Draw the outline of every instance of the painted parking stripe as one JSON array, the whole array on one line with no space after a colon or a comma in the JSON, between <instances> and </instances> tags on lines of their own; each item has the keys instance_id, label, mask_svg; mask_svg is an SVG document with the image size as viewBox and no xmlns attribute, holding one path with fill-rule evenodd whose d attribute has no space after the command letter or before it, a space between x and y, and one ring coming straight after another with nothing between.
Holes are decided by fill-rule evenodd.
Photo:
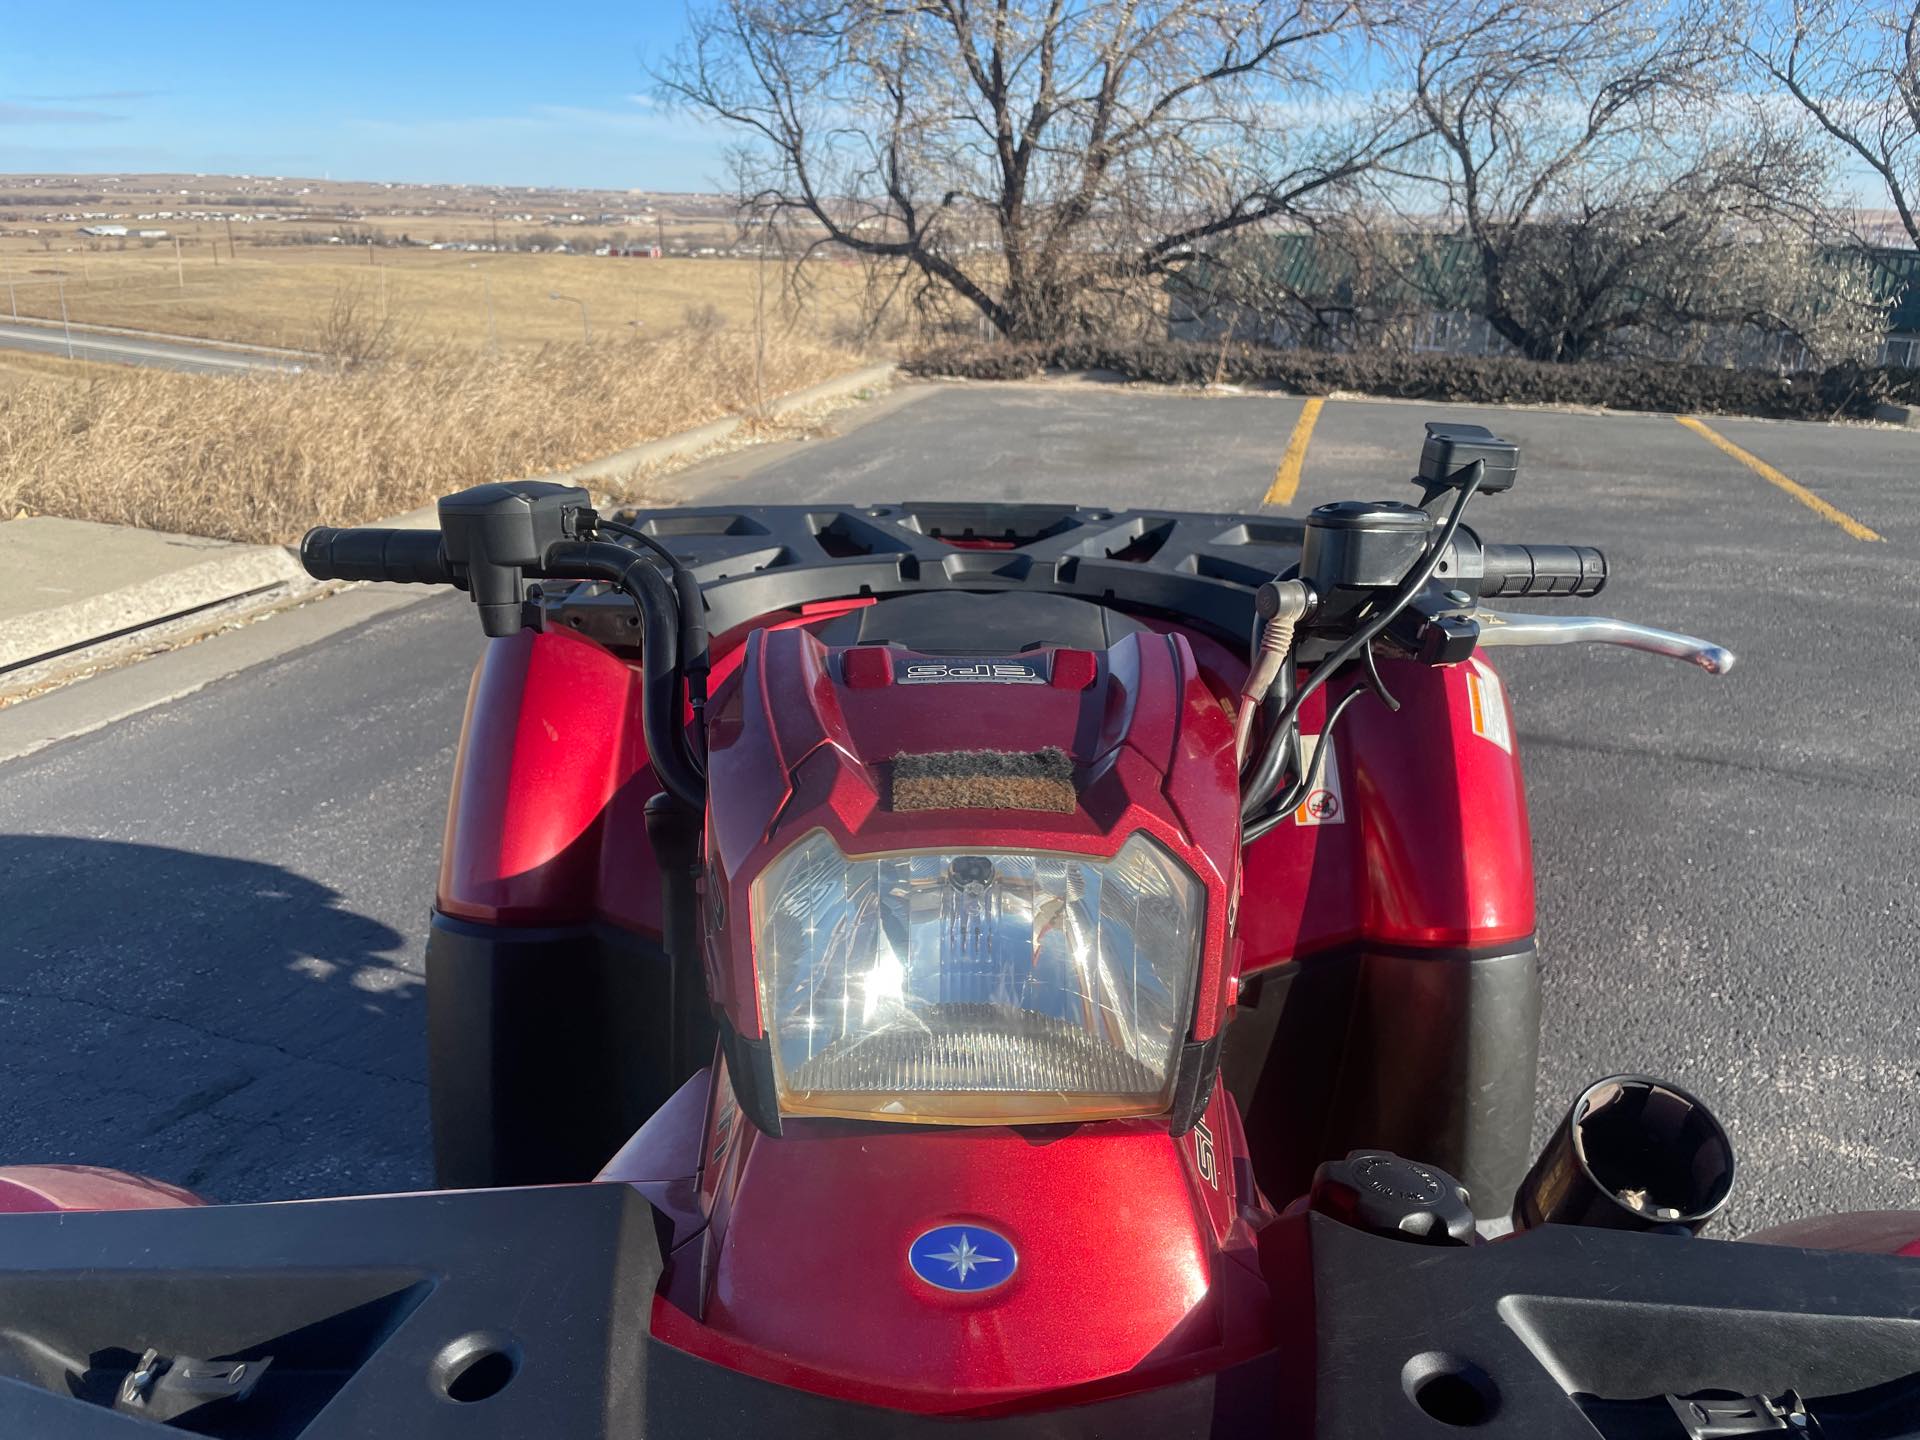
<instances>
[{"instance_id":1,"label":"painted parking stripe","mask_svg":"<svg viewBox=\"0 0 1920 1440\"><path fill-rule=\"evenodd\" d=\"M1285 505L1292 501L1299 487L1302 469L1313 430L1325 402L1323 398L1316 397L1307 399L1294 428L1274 479L1263 499L1263 503Z\"/></svg>"},{"instance_id":2,"label":"painted parking stripe","mask_svg":"<svg viewBox=\"0 0 1920 1440\"><path fill-rule=\"evenodd\" d=\"M1882 542L1885 538L1853 517L1842 511L1766 462L1719 434L1696 417L1676 415L1677 422L1698 434L1712 444L1856 539L1871 542Z\"/></svg>"}]
</instances>

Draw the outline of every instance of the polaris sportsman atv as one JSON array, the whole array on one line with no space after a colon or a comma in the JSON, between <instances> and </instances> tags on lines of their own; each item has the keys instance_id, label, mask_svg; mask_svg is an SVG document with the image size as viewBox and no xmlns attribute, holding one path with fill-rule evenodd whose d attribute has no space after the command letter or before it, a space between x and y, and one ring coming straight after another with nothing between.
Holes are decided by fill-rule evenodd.
<instances>
[{"instance_id":1,"label":"polaris sportsman atv","mask_svg":"<svg viewBox=\"0 0 1920 1440\"><path fill-rule=\"evenodd\" d=\"M1590 547L1489 543L1462 522L1470 501L1514 485L1517 448L1476 425L1428 425L1415 500L1325 504L1300 521L1271 516L956 503L595 511L585 490L535 481L482 486L441 500L438 531L315 529L301 551L316 578L451 584L468 592L488 637L466 712L426 966L437 1193L232 1208L103 1171L0 1171L0 1207L61 1212L0 1221L0 1431L58 1437L138 1435L142 1419L212 1436L1144 1435L1691 1436L1920 1434L1920 1265L1874 1251L1920 1253L1920 1216L1842 1217L1772 1237L1797 1249L1691 1240L1727 1202L1735 1161L1726 1133L1697 1098L1649 1076L1611 1076L1586 1090L1530 1165L1539 1016L1530 838L1514 721L1489 653L1504 645L1605 641L1727 671L1733 655L1704 641L1606 619L1516 614L1481 602L1597 595L1608 566Z\"/></svg>"}]
</instances>

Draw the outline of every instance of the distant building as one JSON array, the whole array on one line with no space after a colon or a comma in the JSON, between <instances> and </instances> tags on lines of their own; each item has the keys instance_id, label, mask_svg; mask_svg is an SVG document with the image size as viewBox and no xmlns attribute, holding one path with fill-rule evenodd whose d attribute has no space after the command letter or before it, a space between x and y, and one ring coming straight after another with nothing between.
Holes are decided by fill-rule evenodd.
<instances>
[{"instance_id":1,"label":"distant building","mask_svg":"<svg viewBox=\"0 0 1920 1440\"><path fill-rule=\"evenodd\" d=\"M126 225L105 224L103 225L87 225L80 228L80 234L95 237L125 237L130 233Z\"/></svg>"}]
</instances>

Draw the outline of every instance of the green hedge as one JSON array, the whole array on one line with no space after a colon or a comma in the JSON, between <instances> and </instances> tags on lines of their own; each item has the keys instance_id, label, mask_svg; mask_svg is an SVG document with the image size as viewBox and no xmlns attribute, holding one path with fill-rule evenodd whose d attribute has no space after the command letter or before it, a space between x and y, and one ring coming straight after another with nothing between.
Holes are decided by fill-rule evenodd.
<instances>
[{"instance_id":1,"label":"green hedge","mask_svg":"<svg viewBox=\"0 0 1920 1440\"><path fill-rule=\"evenodd\" d=\"M1178 341L1119 343L1072 339L1054 344L959 344L928 348L908 358L906 368L918 374L999 380L1032 378L1051 370L1104 370L1145 381L1174 385L1236 384L1274 388L1307 396L1342 391L1401 398L1483 404L1561 404L1662 412L1747 414L1787 418L1871 417L1881 400L1920 404L1920 370L1841 367L1791 376L1653 361L1553 364L1498 357L1373 352L1341 354L1247 346Z\"/></svg>"}]
</instances>

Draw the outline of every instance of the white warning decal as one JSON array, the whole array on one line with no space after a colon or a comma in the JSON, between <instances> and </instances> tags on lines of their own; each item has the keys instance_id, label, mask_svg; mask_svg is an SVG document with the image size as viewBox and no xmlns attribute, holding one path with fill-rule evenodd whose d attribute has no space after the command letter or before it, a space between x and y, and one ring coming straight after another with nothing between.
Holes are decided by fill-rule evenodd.
<instances>
[{"instance_id":1,"label":"white warning decal","mask_svg":"<svg viewBox=\"0 0 1920 1440\"><path fill-rule=\"evenodd\" d=\"M1296 825L1310 826L1345 823L1345 809L1338 764L1338 754L1329 740L1328 752L1316 785L1295 809L1293 818ZM1304 772L1311 770L1321 735L1302 735L1300 762Z\"/></svg>"},{"instance_id":2,"label":"white warning decal","mask_svg":"<svg viewBox=\"0 0 1920 1440\"><path fill-rule=\"evenodd\" d=\"M1512 753L1512 738L1508 711L1501 683L1493 670L1476 657L1471 660L1465 678L1473 732L1492 742L1508 753Z\"/></svg>"}]
</instances>

